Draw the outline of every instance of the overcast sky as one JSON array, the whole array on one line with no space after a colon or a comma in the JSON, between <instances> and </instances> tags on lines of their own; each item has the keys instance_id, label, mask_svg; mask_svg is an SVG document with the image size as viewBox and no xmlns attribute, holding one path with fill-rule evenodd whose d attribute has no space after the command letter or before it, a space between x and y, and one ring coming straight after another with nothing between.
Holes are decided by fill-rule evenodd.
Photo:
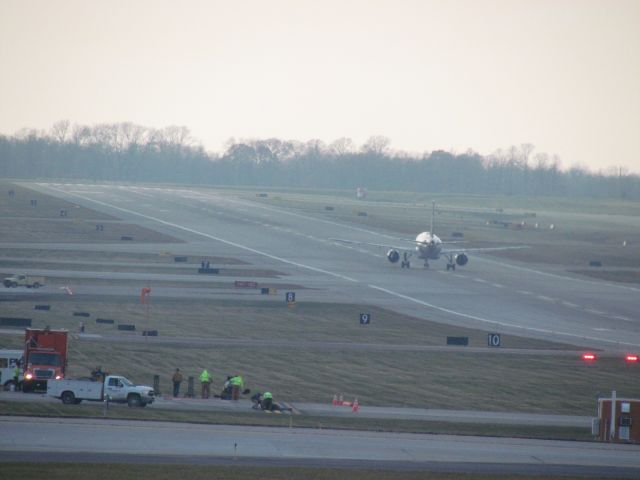
<instances>
[{"instance_id":1,"label":"overcast sky","mask_svg":"<svg viewBox=\"0 0 640 480\"><path fill-rule=\"evenodd\" d=\"M483 154L529 142L539 151L560 155L564 168L576 164L600 171L619 165L640 173L640 0L471 0L467 1L403 0L323 0L171 1L1 0L0 5L0 133L13 134L24 126L47 130L60 118L83 124L128 121L151 127L185 125L207 150L221 152L228 138L320 139L329 142L345 136L360 144L373 134L391 138L391 148L415 153L440 149L462 152L470 148Z\"/></svg>"}]
</instances>

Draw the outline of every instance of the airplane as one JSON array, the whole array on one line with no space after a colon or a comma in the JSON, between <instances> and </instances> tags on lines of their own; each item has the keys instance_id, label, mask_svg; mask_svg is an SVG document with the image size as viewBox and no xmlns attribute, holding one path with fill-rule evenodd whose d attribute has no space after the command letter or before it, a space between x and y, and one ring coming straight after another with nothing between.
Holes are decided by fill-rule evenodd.
<instances>
[{"instance_id":1,"label":"airplane","mask_svg":"<svg viewBox=\"0 0 640 480\"><path fill-rule=\"evenodd\" d=\"M447 260L446 271L455 270L456 266L463 266L467 264L469 260L467 253L472 252L481 252L527 248L523 246L496 247L474 248L454 248L452 249L444 248L445 243L434 233L435 202L434 201L432 212L430 231L425 231L418 234L414 240L406 239L401 239L408 244L412 244L412 247L404 246L400 247L387 244L380 244L365 242L360 242L336 238L332 238L331 240L344 243L374 246L389 249L386 254L387 259L394 264L398 263L401 258L400 250L402 254L401 268L410 268L410 257L416 254L417 258L424 260L424 267L429 268L429 260L437 260L444 256ZM459 242L445 242L448 244L461 243Z\"/></svg>"}]
</instances>

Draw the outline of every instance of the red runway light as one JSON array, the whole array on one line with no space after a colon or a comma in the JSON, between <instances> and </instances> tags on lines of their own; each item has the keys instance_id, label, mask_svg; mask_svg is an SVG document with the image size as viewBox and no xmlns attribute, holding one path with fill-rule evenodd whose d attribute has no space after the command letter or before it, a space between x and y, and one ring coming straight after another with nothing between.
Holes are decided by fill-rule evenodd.
<instances>
[{"instance_id":1,"label":"red runway light","mask_svg":"<svg viewBox=\"0 0 640 480\"><path fill-rule=\"evenodd\" d=\"M582 355L582 359L589 362L591 361L595 361L597 358L595 354L593 353L585 353Z\"/></svg>"},{"instance_id":2,"label":"red runway light","mask_svg":"<svg viewBox=\"0 0 640 480\"><path fill-rule=\"evenodd\" d=\"M639 358L637 354L629 354L625 356L625 360L630 363L637 363L639 360Z\"/></svg>"}]
</instances>

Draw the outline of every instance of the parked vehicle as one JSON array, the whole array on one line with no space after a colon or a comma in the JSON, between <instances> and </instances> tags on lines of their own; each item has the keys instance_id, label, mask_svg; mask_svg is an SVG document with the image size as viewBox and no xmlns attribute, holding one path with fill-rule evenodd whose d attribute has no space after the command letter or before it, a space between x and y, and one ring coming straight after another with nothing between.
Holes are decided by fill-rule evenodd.
<instances>
[{"instance_id":1,"label":"parked vehicle","mask_svg":"<svg viewBox=\"0 0 640 480\"><path fill-rule=\"evenodd\" d=\"M14 378L14 374L16 366L20 367L22 362L23 354L23 350L8 350L4 349L0 351L0 385L7 387L13 386L16 387ZM18 382L22 382L22 371L18 378Z\"/></svg>"},{"instance_id":2,"label":"parked vehicle","mask_svg":"<svg viewBox=\"0 0 640 480\"><path fill-rule=\"evenodd\" d=\"M155 398L153 387L136 385L123 376L107 375L103 381L87 380L49 380L47 384L47 395L60 399L65 404L79 404L82 400L97 401L106 401L120 403L126 403L131 407L145 407L153 402Z\"/></svg>"},{"instance_id":3,"label":"parked vehicle","mask_svg":"<svg viewBox=\"0 0 640 480\"><path fill-rule=\"evenodd\" d=\"M24 393L37 389L45 389L47 380L64 378L67 362L68 330L59 330L27 328L25 332L24 353L23 361L24 375L22 386Z\"/></svg>"},{"instance_id":4,"label":"parked vehicle","mask_svg":"<svg viewBox=\"0 0 640 480\"><path fill-rule=\"evenodd\" d=\"M45 285L45 281L44 277L38 276L29 276L22 274L17 274L9 277L5 277L3 281L4 286L8 288L14 288L20 286L24 286L28 288L38 288Z\"/></svg>"}]
</instances>

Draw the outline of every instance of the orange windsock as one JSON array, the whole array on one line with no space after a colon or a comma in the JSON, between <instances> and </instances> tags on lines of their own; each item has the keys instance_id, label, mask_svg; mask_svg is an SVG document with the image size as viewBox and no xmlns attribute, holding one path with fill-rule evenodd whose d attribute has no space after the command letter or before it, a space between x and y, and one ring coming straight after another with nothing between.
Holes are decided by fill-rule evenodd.
<instances>
[{"instance_id":1,"label":"orange windsock","mask_svg":"<svg viewBox=\"0 0 640 480\"><path fill-rule=\"evenodd\" d=\"M147 299L148 296L151 292L151 288L147 287L145 287L141 289L141 294L140 301L141 299L141 304L145 304L147 302L148 298Z\"/></svg>"}]
</instances>

